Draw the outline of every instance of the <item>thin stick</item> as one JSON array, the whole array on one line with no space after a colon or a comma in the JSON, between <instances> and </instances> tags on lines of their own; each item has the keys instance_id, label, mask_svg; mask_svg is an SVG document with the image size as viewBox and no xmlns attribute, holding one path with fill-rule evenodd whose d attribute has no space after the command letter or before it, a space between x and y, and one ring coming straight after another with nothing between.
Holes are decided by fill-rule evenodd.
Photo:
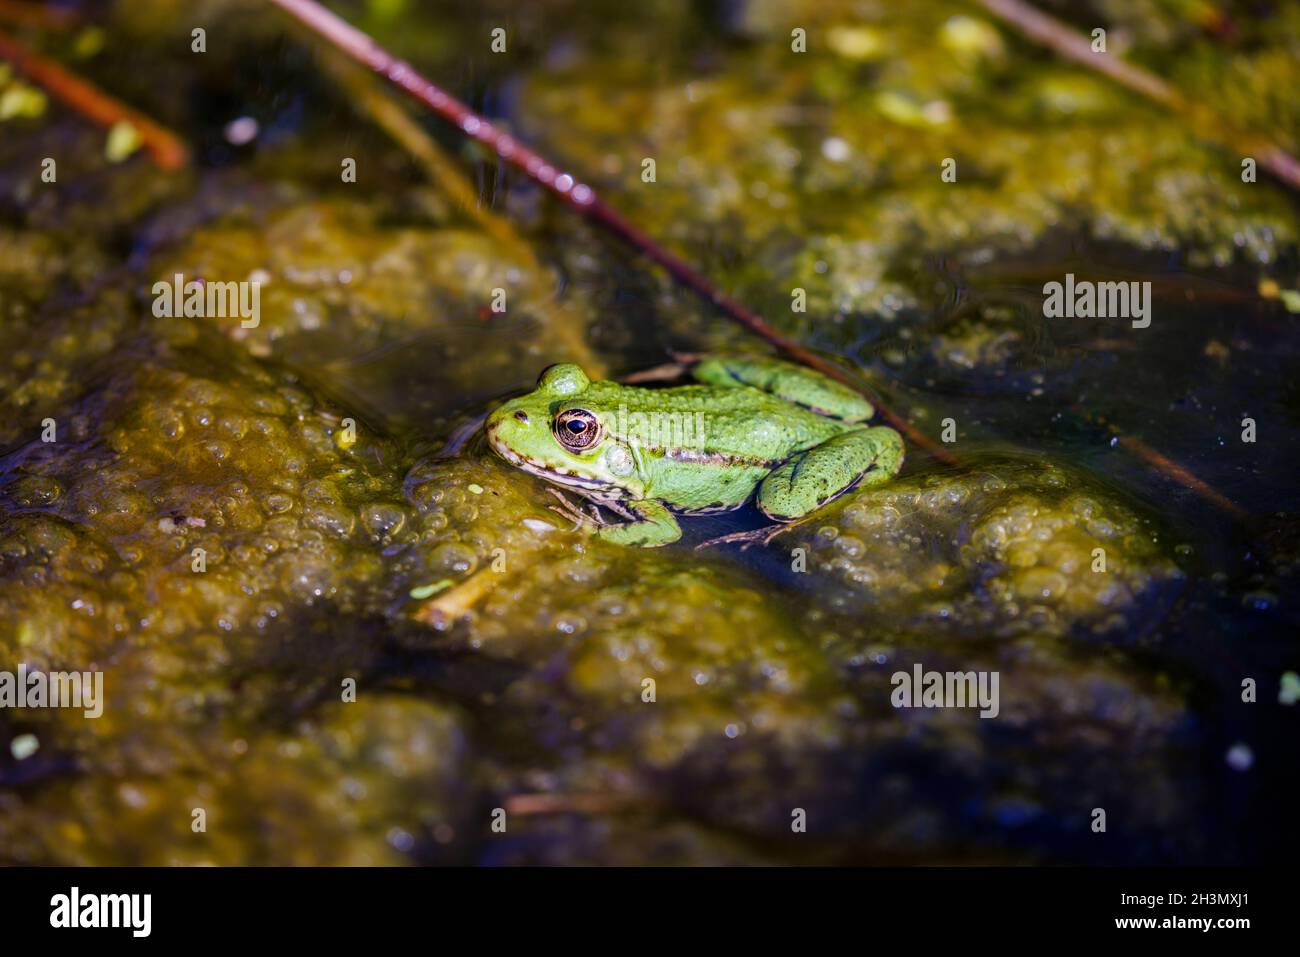
<instances>
[{"instance_id":1,"label":"thin stick","mask_svg":"<svg viewBox=\"0 0 1300 957\"><path fill-rule=\"evenodd\" d=\"M649 806L645 799L629 795L594 792L574 792L570 793L531 793L511 795L505 799L506 810L513 816L528 816L566 814L584 814L595 815L616 813Z\"/></svg>"},{"instance_id":2,"label":"thin stick","mask_svg":"<svg viewBox=\"0 0 1300 957\"><path fill-rule=\"evenodd\" d=\"M188 148L176 135L52 61L32 51L16 39L0 30L0 58L10 62L38 85L82 115L105 128L111 128L120 122L130 123L140 135L142 143L156 164L165 172L173 172L185 166L189 156Z\"/></svg>"},{"instance_id":3,"label":"thin stick","mask_svg":"<svg viewBox=\"0 0 1300 957\"><path fill-rule=\"evenodd\" d=\"M1172 477L1214 504L1238 518L1245 520L1251 517L1249 512L1200 479L1188 470L1134 436L1122 433L1117 428L1111 427L1121 445L1159 470Z\"/></svg>"},{"instance_id":4,"label":"thin stick","mask_svg":"<svg viewBox=\"0 0 1300 957\"><path fill-rule=\"evenodd\" d=\"M1050 49L1063 58L1099 73L1184 117L1199 135L1232 151L1255 158L1258 164L1292 189L1300 190L1300 161L1267 136L1238 127L1213 111L1190 101L1178 90L1156 75L1115 55L1093 53L1090 39L1066 24L1042 12L1023 0L977 0L987 11L1035 42Z\"/></svg>"},{"instance_id":5,"label":"thin stick","mask_svg":"<svg viewBox=\"0 0 1300 957\"><path fill-rule=\"evenodd\" d=\"M326 47L321 62L357 109L369 118L416 160L428 179L441 190L461 214L465 216L497 242L522 255L531 255L530 248L518 235L508 222L482 206L473 186L454 161L406 111L406 106L386 87L379 86L372 75L359 67L333 47Z\"/></svg>"},{"instance_id":6,"label":"thin stick","mask_svg":"<svg viewBox=\"0 0 1300 957\"><path fill-rule=\"evenodd\" d=\"M23 26L32 26L60 31L68 30L76 26L80 21L79 15L74 11L65 9L44 7L38 4L19 0L0 0L0 22Z\"/></svg>"},{"instance_id":7,"label":"thin stick","mask_svg":"<svg viewBox=\"0 0 1300 957\"><path fill-rule=\"evenodd\" d=\"M531 245L522 239L509 222L481 203L470 181L452 159L408 112L405 103L395 99L396 94L376 80L374 75L355 64L334 46L323 49L323 64L356 108L371 120L415 159L427 177L459 211L531 270L540 274L542 268ZM533 302L529 309L547 321L554 334L556 346L566 350L595 375L604 377L606 369L601 358L593 353L570 306L558 299Z\"/></svg>"},{"instance_id":8,"label":"thin stick","mask_svg":"<svg viewBox=\"0 0 1300 957\"><path fill-rule=\"evenodd\" d=\"M708 279L681 258L664 248L597 197L594 190L498 128L417 72L413 66L389 54L371 38L312 0L269 0L358 61L371 68L475 140L492 149L503 162L524 173L577 212L604 227L657 264L663 267L672 277L793 360L866 394L885 421L940 461L951 465L955 460L951 454L879 401L858 378L778 332L752 311L716 288Z\"/></svg>"}]
</instances>

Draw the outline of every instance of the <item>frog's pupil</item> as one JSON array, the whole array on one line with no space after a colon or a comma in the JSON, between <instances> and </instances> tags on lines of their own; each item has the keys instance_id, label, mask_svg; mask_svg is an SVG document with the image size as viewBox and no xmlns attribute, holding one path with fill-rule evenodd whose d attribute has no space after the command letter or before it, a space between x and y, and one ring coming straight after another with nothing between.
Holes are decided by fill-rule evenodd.
<instances>
[{"instance_id":1,"label":"frog's pupil","mask_svg":"<svg viewBox=\"0 0 1300 957\"><path fill-rule=\"evenodd\" d=\"M575 433L580 433L586 429L586 422L579 420L572 420L567 424L570 430Z\"/></svg>"}]
</instances>

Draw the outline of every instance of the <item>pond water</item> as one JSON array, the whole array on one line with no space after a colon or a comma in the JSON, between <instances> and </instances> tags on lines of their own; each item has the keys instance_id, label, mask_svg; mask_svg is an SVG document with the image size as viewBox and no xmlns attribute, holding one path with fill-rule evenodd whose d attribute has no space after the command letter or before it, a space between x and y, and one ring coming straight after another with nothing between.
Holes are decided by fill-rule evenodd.
<instances>
[{"instance_id":1,"label":"pond water","mask_svg":"<svg viewBox=\"0 0 1300 957\"><path fill-rule=\"evenodd\" d=\"M765 545L696 545L766 524L756 509L683 519L684 539L663 549L619 548L571 530L542 482L493 456L477 425L559 360L617 379L694 352L764 353L765 345L446 125L400 102L263 3L84 3L74 29L3 28L177 132L193 150L186 169L162 174L144 152L109 158L105 133L54 100L0 124L0 669L103 672L104 711L0 707L0 863L1236 863L1283 859L1296 844L1287 813L1296 779L1300 420L1296 195L1266 177L1243 183L1239 157L1161 109L1033 46L971 4L840 2L446 4L375 0L330 5L444 87L592 184L605 199L787 335L857 374L953 462L912 443L896 480L849 493ZM1082 30L1104 22L1118 48L1236 122L1300 147L1294 90L1300 14L1284 6L1259 19L1228 3L1229 36L1155 5L1043 4ZM260 284L256 326L230 316L158 317L154 284L182 279ZM997 716L966 708L895 707L896 674L996 674ZM1146 317L1046 316L1045 286L1076 281L1137 284ZM0 92L36 88L0 71ZM43 158L57 159L57 182L39 180Z\"/></svg>"}]
</instances>

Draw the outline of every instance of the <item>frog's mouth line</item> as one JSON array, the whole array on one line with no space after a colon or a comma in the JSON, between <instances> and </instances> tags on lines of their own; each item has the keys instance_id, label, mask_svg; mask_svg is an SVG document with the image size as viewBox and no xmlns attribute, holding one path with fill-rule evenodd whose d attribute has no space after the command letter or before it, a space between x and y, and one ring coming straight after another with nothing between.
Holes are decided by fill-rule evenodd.
<instances>
[{"instance_id":1,"label":"frog's mouth line","mask_svg":"<svg viewBox=\"0 0 1300 957\"><path fill-rule=\"evenodd\" d=\"M578 490L590 498L604 500L617 500L624 497L624 490L608 482L546 467L535 460L528 458L513 451L500 442L495 430L487 428L486 433L489 444L493 451L510 464L520 469L550 482Z\"/></svg>"}]
</instances>

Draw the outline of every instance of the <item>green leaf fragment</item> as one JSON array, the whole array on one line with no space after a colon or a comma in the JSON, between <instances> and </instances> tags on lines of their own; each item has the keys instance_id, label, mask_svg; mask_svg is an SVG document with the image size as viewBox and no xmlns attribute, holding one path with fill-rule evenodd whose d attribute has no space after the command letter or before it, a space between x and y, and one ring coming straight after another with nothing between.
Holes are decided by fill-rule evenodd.
<instances>
[{"instance_id":1,"label":"green leaf fragment","mask_svg":"<svg viewBox=\"0 0 1300 957\"><path fill-rule=\"evenodd\" d=\"M436 582L411 589L409 593L411 598L418 600L424 600L450 587L452 583L452 579L444 579Z\"/></svg>"},{"instance_id":2,"label":"green leaf fragment","mask_svg":"<svg viewBox=\"0 0 1300 957\"><path fill-rule=\"evenodd\" d=\"M1282 674L1278 700L1283 705L1290 706L1300 702L1300 675L1293 671L1289 671Z\"/></svg>"},{"instance_id":3,"label":"green leaf fragment","mask_svg":"<svg viewBox=\"0 0 1300 957\"><path fill-rule=\"evenodd\" d=\"M105 42L105 36L104 31L97 27L90 27L81 31L75 39L73 48L74 54L78 59L88 59L96 55L103 49Z\"/></svg>"},{"instance_id":4,"label":"green leaf fragment","mask_svg":"<svg viewBox=\"0 0 1300 957\"><path fill-rule=\"evenodd\" d=\"M22 117L27 118L37 118L44 114L47 104L46 94L39 90L22 83L15 83L0 93L0 120Z\"/></svg>"},{"instance_id":5,"label":"green leaf fragment","mask_svg":"<svg viewBox=\"0 0 1300 957\"><path fill-rule=\"evenodd\" d=\"M119 121L109 131L105 154L109 162L119 163L128 158L139 149L143 141L136 127L127 121Z\"/></svg>"}]
</instances>

